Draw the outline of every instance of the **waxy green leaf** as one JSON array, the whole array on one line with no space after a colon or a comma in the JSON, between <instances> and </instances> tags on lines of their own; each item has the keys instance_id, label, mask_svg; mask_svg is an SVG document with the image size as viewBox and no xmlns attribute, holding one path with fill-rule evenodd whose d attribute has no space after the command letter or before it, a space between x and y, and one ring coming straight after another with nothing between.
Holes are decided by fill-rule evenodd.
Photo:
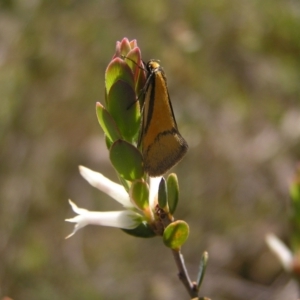
<instances>
[{"instance_id":1,"label":"waxy green leaf","mask_svg":"<svg viewBox=\"0 0 300 300\"><path fill-rule=\"evenodd\" d=\"M143 159L141 154L139 150L129 143L123 140L118 140L114 142L110 149L110 159L114 167L121 177L127 180L132 181L139 179L141 179L144 173L143 166Z\"/></svg>"},{"instance_id":2,"label":"waxy green leaf","mask_svg":"<svg viewBox=\"0 0 300 300\"><path fill-rule=\"evenodd\" d=\"M98 121L106 136L109 140L111 142L113 142L121 138L121 135L116 123L112 117L109 113L104 107L103 105L98 102L96 104L96 112L98 120Z\"/></svg>"},{"instance_id":3,"label":"waxy green leaf","mask_svg":"<svg viewBox=\"0 0 300 300\"><path fill-rule=\"evenodd\" d=\"M181 220L178 220L168 225L165 229L163 234L163 238L164 244L168 247L172 249L180 249L180 248L186 241L188 237L189 233L189 227L187 223Z\"/></svg>"},{"instance_id":4,"label":"waxy green leaf","mask_svg":"<svg viewBox=\"0 0 300 300\"><path fill-rule=\"evenodd\" d=\"M121 133L123 139L132 142L137 139L138 132L140 127L140 107L139 103L136 99L134 88L126 82L122 80L117 80L111 87L110 91L107 98L107 109L117 124L117 126Z\"/></svg>"},{"instance_id":5,"label":"waxy green leaf","mask_svg":"<svg viewBox=\"0 0 300 300\"><path fill-rule=\"evenodd\" d=\"M147 183L145 181L141 180L137 180L133 182L130 188L129 194L130 194L131 201L135 202L134 203L139 209L144 210L149 206L149 187Z\"/></svg>"}]
</instances>

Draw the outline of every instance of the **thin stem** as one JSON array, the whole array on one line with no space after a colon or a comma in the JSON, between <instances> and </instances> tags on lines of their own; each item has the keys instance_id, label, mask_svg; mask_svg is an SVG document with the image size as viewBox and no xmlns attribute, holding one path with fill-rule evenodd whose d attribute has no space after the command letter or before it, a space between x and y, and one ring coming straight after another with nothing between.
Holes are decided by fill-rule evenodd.
<instances>
[{"instance_id":1,"label":"thin stem","mask_svg":"<svg viewBox=\"0 0 300 300\"><path fill-rule=\"evenodd\" d=\"M181 281L185 287L192 299L193 298L198 297L198 290L196 285L191 281L187 270L184 262L184 258L180 251L180 250L171 249L177 266L178 272L179 270L178 276Z\"/></svg>"}]
</instances>

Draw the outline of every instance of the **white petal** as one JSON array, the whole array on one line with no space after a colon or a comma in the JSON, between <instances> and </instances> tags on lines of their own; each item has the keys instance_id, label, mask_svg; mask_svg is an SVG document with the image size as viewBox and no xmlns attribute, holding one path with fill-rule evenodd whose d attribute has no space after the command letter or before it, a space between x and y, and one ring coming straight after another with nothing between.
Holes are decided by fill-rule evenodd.
<instances>
[{"instance_id":1,"label":"white petal","mask_svg":"<svg viewBox=\"0 0 300 300\"><path fill-rule=\"evenodd\" d=\"M266 241L270 249L277 257L286 271L291 271L293 259L293 255L289 248L280 240L274 235L269 233L266 237Z\"/></svg>"},{"instance_id":2,"label":"white petal","mask_svg":"<svg viewBox=\"0 0 300 300\"><path fill-rule=\"evenodd\" d=\"M82 214L86 212L88 212L88 210L80 208L78 208L78 206L73 202L69 199L69 203L71 206L73 211L78 214Z\"/></svg>"},{"instance_id":3,"label":"white petal","mask_svg":"<svg viewBox=\"0 0 300 300\"><path fill-rule=\"evenodd\" d=\"M130 201L129 195L128 194L122 185L120 185L110 180L104 176L100 173L91 170L85 167L79 165L79 169L80 173L91 185L105 193L120 203L125 207L133 207L133 205Z\"/></svg>"},{"instance_id":4,"label":"white petal","mask_svg":"<svg viewBox=\"0 0 300 300\"><path fill-rule=\"evenodd\" d=\"M163 177L150 177L150 183L149 200L149 204L151 208L154 208L154 206L157 200L158 190L160 182L162 178Z\"/></svg>"},{"instance_id":5,"label":"white petal","mask_svg":"<svg viewBox=\"0 0 300 300\"><path fill-rule=\"evenodd\" d=\"M98 225L114 227L126 229L134 229L140 224L141 220L141 216L134 212L129 210L124 211L102 212L89 211L85 209L78 208L76 204L69 200L70 205L71 205L74 212L78 213L78 215L65 221L69 222L76 223L75 227L72 233L65 238L68 238L75 234L78 230L89 224L94 225Z\"/></svg>"}]
</instances>

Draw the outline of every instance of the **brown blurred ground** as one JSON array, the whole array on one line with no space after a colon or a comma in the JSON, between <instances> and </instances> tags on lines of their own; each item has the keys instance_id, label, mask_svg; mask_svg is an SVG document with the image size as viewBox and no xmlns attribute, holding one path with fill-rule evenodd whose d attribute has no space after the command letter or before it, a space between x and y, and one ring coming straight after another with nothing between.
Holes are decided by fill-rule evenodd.
<instances>
[{"instance_id":1,"label":"brown blurred ground","mask_svg":"<svg viewBox=\"0 0 300 300\"><path fill-rule=\"evenodd\" d=\"M300 113L299 108L300 82L300 1L262 1L217 1L71 1L30 0L26 1L1 0L0 6L0 297L9 296L15 300L86 299L188 299L184 289L178 282L172 257L159 238L147 240L135 239L116 229L87 227L67 241L63 239L74 228L63 220L73 215L66 199L71 198L80 206L93 210L112 210L120 208L105 196L88 185L78 174L77 166L81 164L98 171L115 180L116 176L108 160L102 133L95 116L95 101L103 101L105 68L113 54L116 41L126 37L137 40L145 60L159 58L168 76L169 89L180 130L190 145L189 153L176 169L180 182L181 198L176 216L187 221L191 229L191 235L183 250L191 275L196 276L200 256L205 249L210 253L208 272L203 285L203 295L216 299L296 299L296 286L281 270L279 264L263 243L265 234L273 231L288 242L288 184L300 155Z\"/></svg>"}]
</instances>

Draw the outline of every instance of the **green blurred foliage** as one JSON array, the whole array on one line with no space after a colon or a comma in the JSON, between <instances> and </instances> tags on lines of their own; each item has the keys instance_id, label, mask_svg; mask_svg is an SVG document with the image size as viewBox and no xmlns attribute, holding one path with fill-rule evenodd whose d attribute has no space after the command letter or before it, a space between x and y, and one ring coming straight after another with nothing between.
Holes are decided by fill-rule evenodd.
<instances>
[{"instance_id":1,"label":"green blurred foliage","mask_svg":"<svg viewBox=\"0 0 300 300\"><path fill-rule=\"evenodd\" d=\"M298 163L296 172L292 182L291 183L290 188L290 192L291 202L292 202L290 211L291 229L291 236L290 240L291 246L292 251L297 255L300 249L300 164Z\"/></svg>"},{"instance_id":2,"label":"green blurred foliage","mask_svg":"<svg viewBox=\"0 0 300 300\"><path fill-rule=\"evenodd\" d=\"M104 102L104 71L114 52L116 41L125 37L138 40L144 60L152 58L160 59L168 79L169 90L180 131L191 146L186 158L175 168L180 186L180 198L175 217L185 220L190 225L190 236L183 248L188 268L196 275L201 254L206 249L210 258L202 292L213 299L253 299L263 294L265 299L283 299L280 294L287 290L287 299L296 298L293 288L281 288L288 280L274 281L280 273L280 266L264 245L264 236L270 230L288 239L287 212L289 205L288 184L300 155L299 129L300 57L300 2L295 0L263 1L218 0L206 1L147 1L3 0L0 5L0 202L0 297L6 295L16 299L155 299L186 299L186 292L178 282L171 255L159 239L144 240L125 235L121 230L96 227L85 228L69 240L63 238L72 231L71 225L63 220L73 215L67 201L69 197L82 207L92 210L112 210L120 208L87 184L78 174L77 165L82 164L117 180L116 175L110 165L102 132L98 124L95 112L95 101Z\"/></svg>"}]
</instances>

